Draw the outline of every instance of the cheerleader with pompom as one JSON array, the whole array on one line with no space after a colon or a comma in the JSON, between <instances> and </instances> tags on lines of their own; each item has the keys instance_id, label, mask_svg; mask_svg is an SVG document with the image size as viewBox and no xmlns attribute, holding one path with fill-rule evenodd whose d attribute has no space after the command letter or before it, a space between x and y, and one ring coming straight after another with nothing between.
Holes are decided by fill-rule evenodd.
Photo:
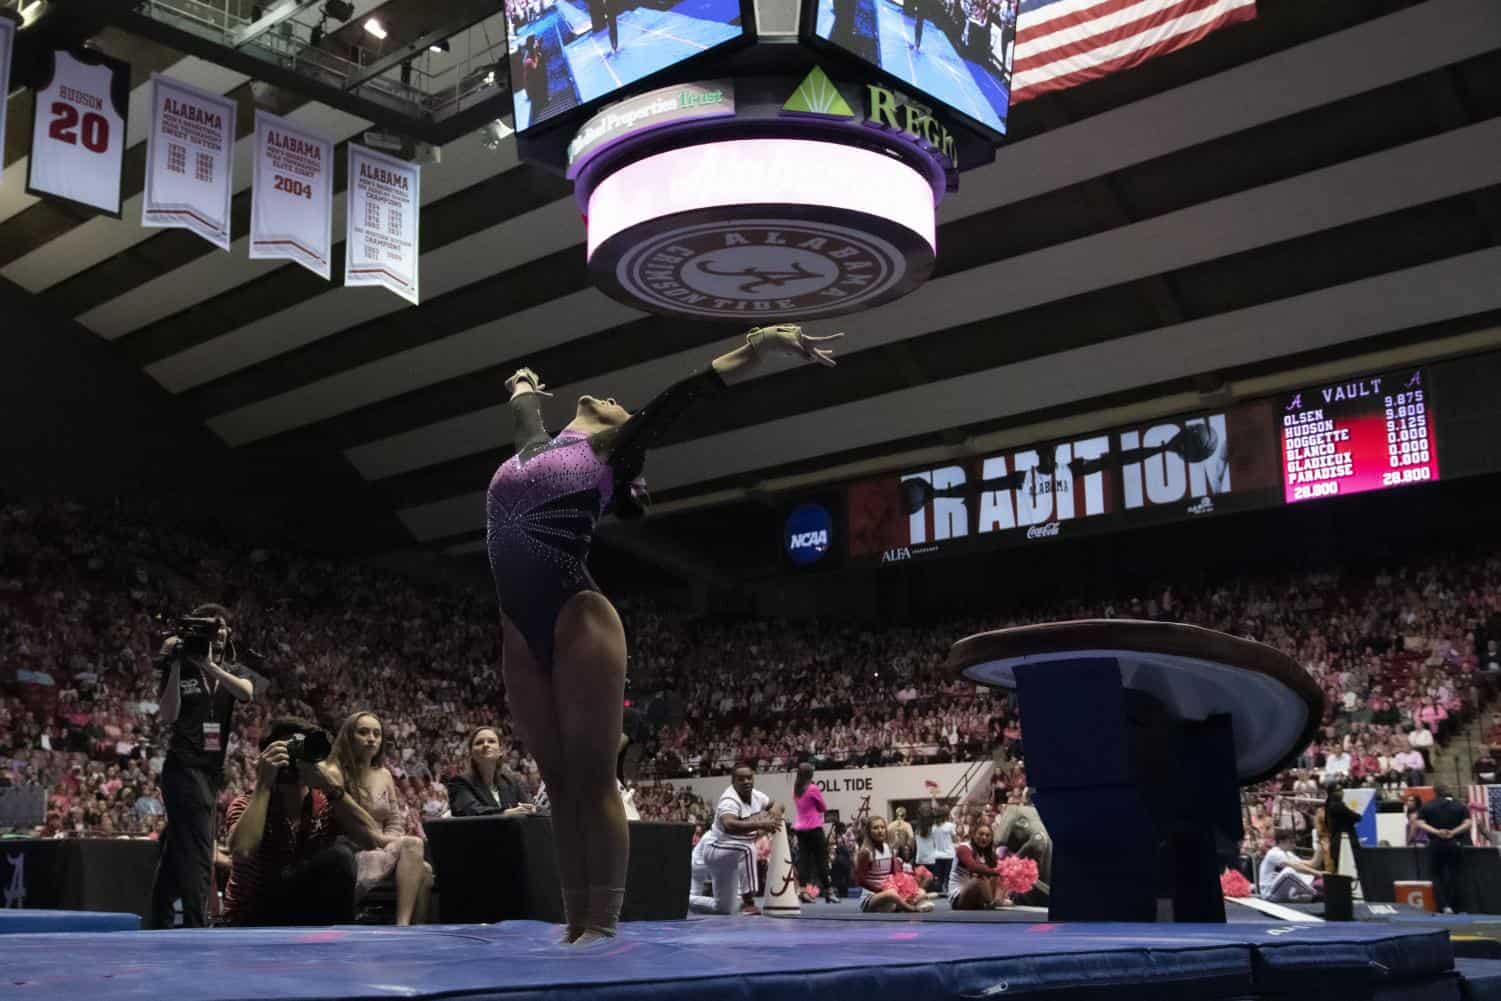
<instances>
[{"instance_id":1,"label":"cheerleader with pompom","mask_svg":"<svg viewBox=\"0 0 1501 1001\"><path fill-rule=\"evenodd\" d=\"M925 912L933 910L933 906L912 874L905 870L901 861L887 841L887 825L884 817L872 816L867 821L865 836L856 860L855 877L862 889L861 910L883 912L897 911L910 912Z\"/></svg>"}]
</instances>

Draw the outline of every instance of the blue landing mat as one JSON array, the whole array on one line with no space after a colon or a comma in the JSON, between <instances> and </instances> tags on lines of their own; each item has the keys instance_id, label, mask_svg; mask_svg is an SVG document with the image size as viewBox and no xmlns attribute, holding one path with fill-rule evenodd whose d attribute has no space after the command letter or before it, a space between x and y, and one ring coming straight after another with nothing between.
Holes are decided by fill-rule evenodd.
<instances>
[{"instance_id":1,"label":"blue landing mat","mask_svg":"<svg viewBox=\"0 0 1501 1001\"><path fill-rule=\"evenodd\" d=\"M1 996L9 986L52 1001L159 1001L239 1001L243 999L465 998L539 1001L567 996L619 1001L685 1001L720 995L742 1001L869 1001L873 998L966 998L1067 993L1068 998L1142 999L1148 1001L1257 997L1456 999L1450 942L1444 932L1373 926L990 925L811 921L731 918L627 925L618 940L581 949L556 946L558 927L535 922L394 929L370 928L229 930L113 934L23 935L0 937ZM1415 990L1442 981L1451 985L1449 994Z\"/></svg>"},{"instance_id":2,"label":"blue landing mat","mask_svg":"<svg viewBox=\"0 0 1501 1001\"><path fill-rule=\"evenodd\" d=\"M1468 1001L1501 1001L1501 960L1460 959L1455 962L1463 981L1463 997Z\"/></svg>"},{"instance_id":3,"label":"blue landing mat","mask_svg":"<svg viewBox=\"0 0 1501 1001\"><path fill-rule=\"evenodd\" d=\"M99 912L52 910L0 909L0 935L69 932L110 932L139 931L142 919L136 914Z\"/></svg>"}]
</instances>

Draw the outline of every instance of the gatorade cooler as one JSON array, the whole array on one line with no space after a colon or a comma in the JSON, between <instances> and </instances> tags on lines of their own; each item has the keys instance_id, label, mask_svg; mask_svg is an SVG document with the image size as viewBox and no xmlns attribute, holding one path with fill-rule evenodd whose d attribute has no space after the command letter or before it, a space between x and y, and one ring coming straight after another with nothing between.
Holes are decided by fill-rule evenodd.
<instances>
[{"instance_id":1,"label":"gatorade cooler","mask_svg":"<svg viewBox=\"0 0 1501 1001\"><path fill-rule=\"evenodd\" d=\"M1421 909L1434 914L1437 910L1432 881L1395 881L1393 885L1396 902Z\"/></svg>"}]
</instances>

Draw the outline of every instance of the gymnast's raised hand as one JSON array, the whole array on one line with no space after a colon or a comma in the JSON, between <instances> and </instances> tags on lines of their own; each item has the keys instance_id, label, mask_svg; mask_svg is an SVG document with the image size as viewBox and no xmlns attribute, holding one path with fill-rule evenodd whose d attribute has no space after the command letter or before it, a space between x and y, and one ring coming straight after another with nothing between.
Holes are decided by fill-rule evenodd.
<instances>
[{"instance_id":1,"label":"gymnast's raised hand","mask_svg":"<svg viewBox=\"0 0 1501 1001\"><path fill-rule=\"evenodd\" d=\"M833 348L819 346L843 338L843 332L821 336L812 336L805 333L800 326L793 324L780 324L755 328L748 332L745 346L715 358L710 365L724 383L732 384L742 379L754 365L767 355L778 354L801 358L826 367L836 366Z\"/></svg>"}]
</instances>

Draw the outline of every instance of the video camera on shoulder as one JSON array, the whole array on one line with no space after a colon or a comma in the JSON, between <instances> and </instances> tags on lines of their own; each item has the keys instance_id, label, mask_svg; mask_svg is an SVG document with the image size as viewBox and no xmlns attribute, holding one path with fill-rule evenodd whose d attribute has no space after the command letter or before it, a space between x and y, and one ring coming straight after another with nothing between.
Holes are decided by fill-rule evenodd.
<instances>
[{"instance_id":1,"label":"video camera on shoulder","mask_svg":"<svg viewBox=\"0 0 1501 1001\"><path fill-rule=\"evenodd\" d=\"M215 617L189 615L180 618L174 628L174 634L179 638L182 652L191 657L199 658L207 656L214 641L221 627L221 621Z\"/></svg>"}]
</instances>

